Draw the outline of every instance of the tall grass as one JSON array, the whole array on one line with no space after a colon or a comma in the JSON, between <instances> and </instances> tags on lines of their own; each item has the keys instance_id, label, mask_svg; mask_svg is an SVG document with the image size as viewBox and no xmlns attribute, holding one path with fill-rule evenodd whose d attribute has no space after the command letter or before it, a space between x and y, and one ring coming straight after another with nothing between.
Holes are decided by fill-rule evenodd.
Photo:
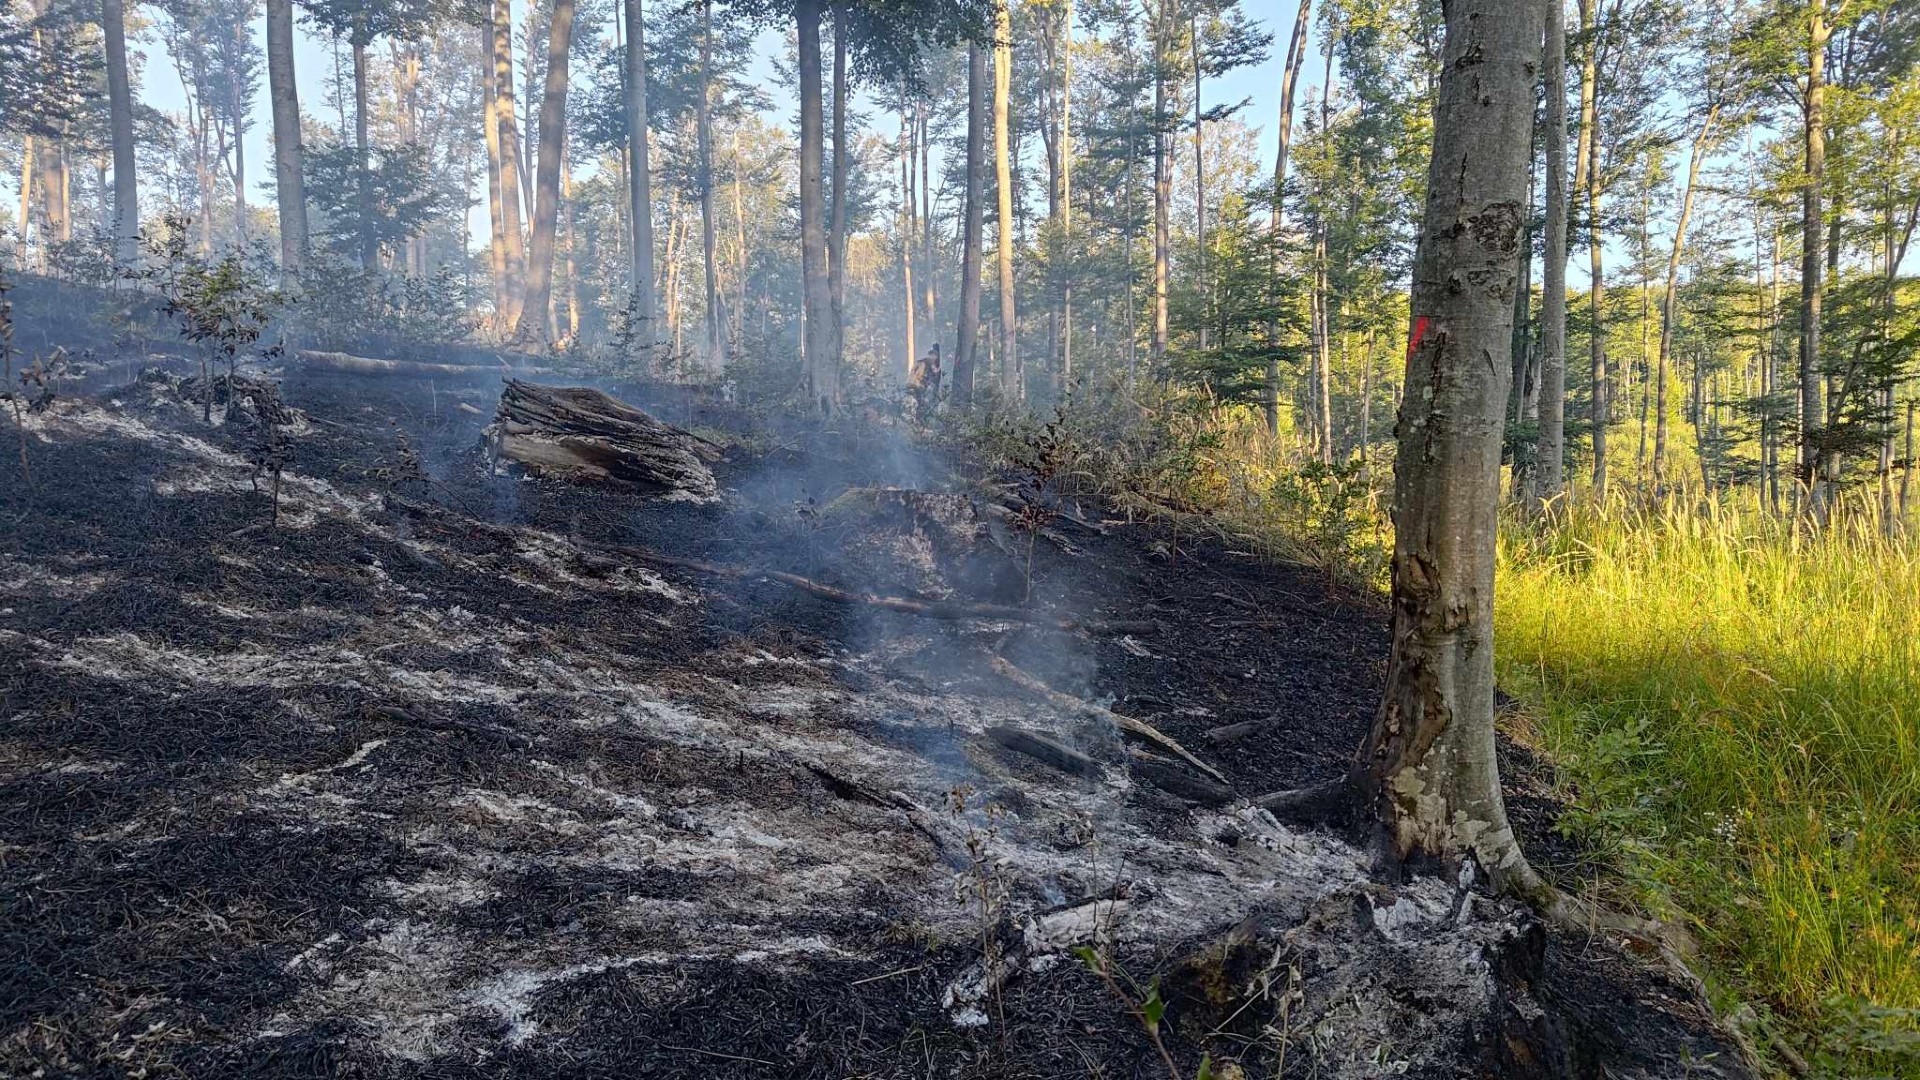
<instances>
[{"instance_id":1,"label":"tall grass","mask_svg":"<svg viewBox=\"0 0 1920 1080\"><path fill-rule=\"evenodd\" d=\"M1887 537L1869 519L1808 533L1776 518L1710 505L1658 509L1574 508L1549 524L1513 523L1504 531L1495 616L1501 684L1536 709L1544 748L1560 767L1574 800L1566 825L1613 855L1637 904L1693 926L1720 991L1754 1002L1792 1027L1815 1065L1834 1075L1920 1075L1920 645L1920 546Z\"/></svg>"}]
</instances>

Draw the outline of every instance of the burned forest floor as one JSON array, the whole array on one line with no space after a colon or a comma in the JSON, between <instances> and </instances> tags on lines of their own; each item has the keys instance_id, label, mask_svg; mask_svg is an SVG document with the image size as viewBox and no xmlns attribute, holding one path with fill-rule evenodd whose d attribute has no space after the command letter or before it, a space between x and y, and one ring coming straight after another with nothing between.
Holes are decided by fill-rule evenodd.
<instances>
[{"instance_id":1,"label":"burned forest floor","mask_svg":"<svg viewBox=\"0 0 1920 1080\"><path fill-rule=\"evenodd\" d=\"M1095 500L1039 499L1018 475L981 475L883 422L776 423L663 386L606 388L718 445L718 499L666 499L520 475L491 461L481 433L503 388L498 375L420 378L284 372L275 410L162 364L128 381L126 365L60 386L51 403L0 422L0 1076L240 1077L1167 1077L1170 1071L1249 1077L1746 1075L1685 984L1602 937L1570 937L1456 879L1383 877L1360 837L1288 829L1245 797L1336 777L1366 728L1385 668L1384 613L1376 599L1212 537L1114 515ZM1547 868L1580 859L1551 834L1552 803L1534 769L1516 769L1515 810ZM1118 716L1149 724L1198 759L1119 727Z\"/></svg>"}]
</instances>

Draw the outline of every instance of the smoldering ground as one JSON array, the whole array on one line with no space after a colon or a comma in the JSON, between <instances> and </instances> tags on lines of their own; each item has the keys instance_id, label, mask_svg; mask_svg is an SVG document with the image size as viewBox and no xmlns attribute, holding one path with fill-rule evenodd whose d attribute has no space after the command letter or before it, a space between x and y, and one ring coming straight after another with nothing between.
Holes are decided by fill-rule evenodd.
<instances>
[{"instance_id":1,"label":"smoldering ground","mask_svg":"<svg viewBox=\"0 0 1920 1080\"><path fill-rule=\"evenodd\" d=\"M1242 794L1322 779L1343 766L1376 697L1385 645L1373 605L1315 576L1151 526L1116 523L1054 539L1002 535L976 486L894 428L851 418L833 432L768 422L673 389L609 387L666 418L726 440L721 503L704 507L489 471L481 439L499 381L313 375L292 366L280 394L300 415L277 524L244 449L245 421L209 427L169 376L74 392L16 422L35 481L0 486L8 536L0 586L0 843L0 1071L10 1075L703 1076L1153 1076L1164 1067L1124 1000L1071 953L1093 945L1133 995L1162 978L1170 1053L1190 1072L1204 1052L1264 1075L1667 1075L1740 1072L1682 992L1600 944L1551 939L1527 915L1443 879L1380 882L1366 852L1338 836L1292 832L1242 802L1207 806L1143 781L1112 726L997 676L997 656L1061 693L1145 719L1198 753ZM931 602L1024 604L1047 619L937 619L833 600L752 574L726 578L619 554L633 548ZM1079 772L1010 747L1001 730L1023 731L1085 758ZM1229 743L1205 733L1249 724Z\"/></svg>"}]
</instances>

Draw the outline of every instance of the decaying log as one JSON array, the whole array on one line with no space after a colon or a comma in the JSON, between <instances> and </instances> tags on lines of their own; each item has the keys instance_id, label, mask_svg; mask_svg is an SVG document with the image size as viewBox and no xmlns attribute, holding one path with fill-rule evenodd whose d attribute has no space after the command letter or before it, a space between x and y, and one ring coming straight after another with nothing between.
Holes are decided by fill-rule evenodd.
<instances>
[{"instance_id":1,"label":"decaying log","mask_svg":"<svg viewBox=\"0 0 1920 1080\"><path fill-rule=\"evenodd\" d=\"M1264 726L1262 721L1245 721L1237 723L1219 726L1208 730L1205 734L1207 740L1217 746L1228 745L1241 740L1252 734Z\"/></svg>"},{"instance_id":2,"label":"decaying log","mask_svg":"<svg viewBox=\"0 0 1920 1080\"><path fill-rule=\"evenodd\" d=\"M538 367L514 367L504 364L462 364L397 360L363 357L337 352L313 350L296 350L295 356L306 368L350 374L381 376L436 375L467 376L471 377L505 373L548 374L552 369Z\"/></svg>"},{"instance_id":3,"label":"decaying log","mask_svg":"<svg viewBox=\"0 0 1920 1080\"><path fill-rule=\"evenodd\" d=\"M1088 777L1099 777L1103 771L1100 765L1090 757L1041 734L1006 725L999 725L987 729L985 733L990 740L1004 748L1034 758L1063 772Z\"/></svg>"},{"instance_id":4,"label":"decaying log","mask_svg":"<svg viewBox=\"0 0 1920 1080\"><path fill-rule=\"evenodd\" d=\"M516 461L534 472L583 483L612 485L697 502L716 501L717 484L707 463L719 457L714 445L599 391L581 387L551 387L509 379L501 396L494 423L484 430L496 457Z\"/></svg>"},{"instance_id":5,"label":"decaying log","mask_svg":"<svg viewBox=\"0 0 1920 1080\"><path fill-rule=\"evenodd\" d=\"M1193 755L1175 740L1144 721L1113 712L1105 708L1055 690L1002 657L996 656L990 661L993 670L1011 682L1070 711L1102 719L1114 725L1123 736L1147 743L1173 755L1223 785L1231 786L1222 774Z\"/></svg>"}]
</instances>

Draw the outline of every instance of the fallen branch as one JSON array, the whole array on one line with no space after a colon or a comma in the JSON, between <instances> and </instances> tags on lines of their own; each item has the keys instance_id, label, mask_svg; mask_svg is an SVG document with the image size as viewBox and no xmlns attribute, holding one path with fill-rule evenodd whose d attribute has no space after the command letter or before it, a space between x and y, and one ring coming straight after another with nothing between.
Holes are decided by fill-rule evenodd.
<instances>
[{"instance_id":1,"label":"fallen branch","mask_svg":"<svg viewBox=\"0 0 1920 1080\"><path fill-rule=\"evenodd\" d=\"M1222 774L1193 755L1178 742L1144 721L1116 713L1103 707L1055 690L1002 657L996 656L989 661L994 671L1015 684L1052 702L1063 709L1104 720L1114 725L1122 734L1151 744L1175 756L1223 785L1231 786Z\"/></svg>"},{"instance_id":2,"label":"fallen branch","mask_svg":"<svg viewBox=\"0 0 1920 1080\"><path fill-rule=\"evenodd\" d=\"M1098 777L1104 772L1098 763L1086 755L1044 735L1008 725L999 725L987 729L986 734L989 739L1001 747L1033 758L1064 772L1087 777Z\"/></svg>"}]
</instances>

